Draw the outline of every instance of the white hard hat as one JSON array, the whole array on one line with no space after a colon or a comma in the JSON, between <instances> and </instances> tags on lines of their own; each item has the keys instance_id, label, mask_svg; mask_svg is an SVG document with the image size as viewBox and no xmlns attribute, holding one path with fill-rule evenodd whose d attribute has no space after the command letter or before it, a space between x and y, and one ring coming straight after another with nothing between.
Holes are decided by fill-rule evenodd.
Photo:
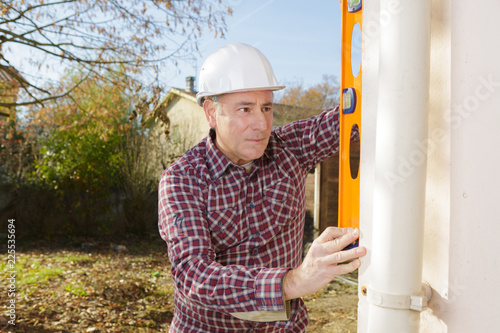
<instances>
[{"instance_id":1,"label":"white hard hat","mask_svg":"<svg viewBox=\"0 0 500 333\"><path fill-rule=\"evenodd\" d=\"M273 73L272 67L266 57L257 49L249 45L241 43L231 43L217 50L209 56L204 62L200 71L197 98L198 105L202 105L205 97L227 93L261 90L280 90L286 87L279 85Z\"/></svg>"}]
</instances>

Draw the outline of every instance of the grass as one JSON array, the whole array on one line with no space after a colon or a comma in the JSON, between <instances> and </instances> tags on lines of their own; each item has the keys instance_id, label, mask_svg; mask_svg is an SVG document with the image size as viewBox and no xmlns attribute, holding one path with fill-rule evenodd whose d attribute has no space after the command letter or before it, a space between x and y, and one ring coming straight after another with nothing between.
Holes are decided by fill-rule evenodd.
<instances>
[{"instance_id":1,"label":"grass","mask_svg":"<svg viewBox=\"0 0 500 333\"><path fill-rule=\"evenodd\" d=\"M87 296L87 293L84 287L75 285L73 284L67 284L64 289L72 294L76 296Z\"/></svg>"},{"instance_id":2,"label":"grass","mask_svg":"<svg viewBox=\"0 0 500 333\"><path fill-rule=\"evenodd\" d=\"M85 254L60 252L48 259L46 255L40 254L35 257L19 254L16 257L15 269L16 275L16 284L19 289L26 286L34 286L45 285L54 279L62 277L64 270L60 267L65 267L69 264L80 265L85 265L91 263L96 260L91 255ZM73 294L79 296L83 296L87 294L85 288L68 284L64 289ZM0 262L0 271L7 271L7 266L5 262Z\"/></svg>"},{"instance_id":3,"label":"grass","mask_svg":"<svg viewBox=\"0 0 500 333\"><path fill-rule=\"evenodd\" d=\"M17 273L16 282L19 287L30 285L35 285L42 284L46 283L54 277L60 276L62 274L62 270L56 266L52 267L51 268L52 264L48 267L43 264L42 260L34 259L27 257L21 257L19 256L16 258L15 271ZM0 264L0 268L5 271L5 264Z\"/></svg>"}]
</instances>

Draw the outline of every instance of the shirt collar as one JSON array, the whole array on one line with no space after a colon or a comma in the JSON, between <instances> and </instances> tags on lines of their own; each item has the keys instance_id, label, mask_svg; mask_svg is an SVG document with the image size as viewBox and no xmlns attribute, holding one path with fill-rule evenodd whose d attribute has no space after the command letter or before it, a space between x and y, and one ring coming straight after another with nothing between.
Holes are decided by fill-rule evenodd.
<instances>
[{"instance_id":1,"label":"shirt collar","mask_svg":"<svg viewBox=\"0 0 500 333\"><path fill-rule=\"evenodd\" d=\"M216 134L214 129L210 129L208 137L206 141L206 158L207 164L213 179L218 179L226 170L230 165L236 166L217 148L214 142ZM260 168L262 164L272 159L273 154L274 156L273 141L273 135L271 134L270 140L268 145L262 157L256 160L255 161L254 166L251 173Z\"/></svg>"},{"instance_id":2,"label":"shirt collar","mask_svg":"<svg viewBox=\"0 0 500 333\"><path fill-rule=\"evenodd\" d=\"M215 145L214 141L216 134L214 129L210 129L209 135L206 144L206 159L208 167L214 179L218 179L225 171L231 163L229 159L224 155L220 151Z\"/></svg>"}]
</instances>

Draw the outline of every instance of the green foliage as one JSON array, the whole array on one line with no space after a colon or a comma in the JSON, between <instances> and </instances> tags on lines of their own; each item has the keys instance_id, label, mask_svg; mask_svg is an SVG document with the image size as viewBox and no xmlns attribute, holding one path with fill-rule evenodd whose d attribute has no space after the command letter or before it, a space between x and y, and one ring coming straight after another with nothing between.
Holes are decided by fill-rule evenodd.
<instances>
[{"instance_id":1,"label":"green foliage","mask_svg":"<svg viewBox=\"0 0 500 333\"><path fill-rule=\"evenodd\" d=\"M110 136L105 139L94 133L88 132L84 135L80 135L76 132L61 130L56 130L43 145L41 151L42 160L36 164L37 173L45 183L57 189L77 187L83 187L92 192L95 192L102 188L113 186L116 181L116 175L122 163L121 153L118 148L121 143L122 139L118 134Z\"/></svg>"},{"instance_id":2,"label":"green foliage","mask_svg":"<svg viewBox=\"0 0 500 333\"><path fill-rule=\"evenodd\" d=\"M116 175L123 163L122 153L119 148L123 141L122 131L127 125L126 114L130 112L130 100L122 89L116 85L116 81L106 77L95 76L92 80L88 79L73 92L70 99L64 100L53 107L41 111L37 116L46 126L47 137L42 143L40 153L41 159L36 163L37 175L46 184L55 189L68 189L72 188L80 190L84 187L87 192L97 193L101 189L116 186ZM65 80L68 84L81 79L81 72L69 72Z\"/></svg>"}]
</instances>

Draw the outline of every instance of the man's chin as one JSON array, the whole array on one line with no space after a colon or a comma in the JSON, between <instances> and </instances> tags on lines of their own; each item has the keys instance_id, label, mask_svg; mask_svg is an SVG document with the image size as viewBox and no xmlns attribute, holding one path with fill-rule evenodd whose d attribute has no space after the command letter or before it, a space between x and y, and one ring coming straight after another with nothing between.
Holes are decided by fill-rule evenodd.
<instances>
[{"instance_id":1,"label":"man's chin","mask_svg":"<svg viewBox=\"0 0 500 333\"><path fill-rule=\"evenodd\" d=\"M247 158L250 160L255 160L263 156L264 152L264 150L261 150L257 151L250 152L247 154Z\"/></svg>"}]
</instances>

